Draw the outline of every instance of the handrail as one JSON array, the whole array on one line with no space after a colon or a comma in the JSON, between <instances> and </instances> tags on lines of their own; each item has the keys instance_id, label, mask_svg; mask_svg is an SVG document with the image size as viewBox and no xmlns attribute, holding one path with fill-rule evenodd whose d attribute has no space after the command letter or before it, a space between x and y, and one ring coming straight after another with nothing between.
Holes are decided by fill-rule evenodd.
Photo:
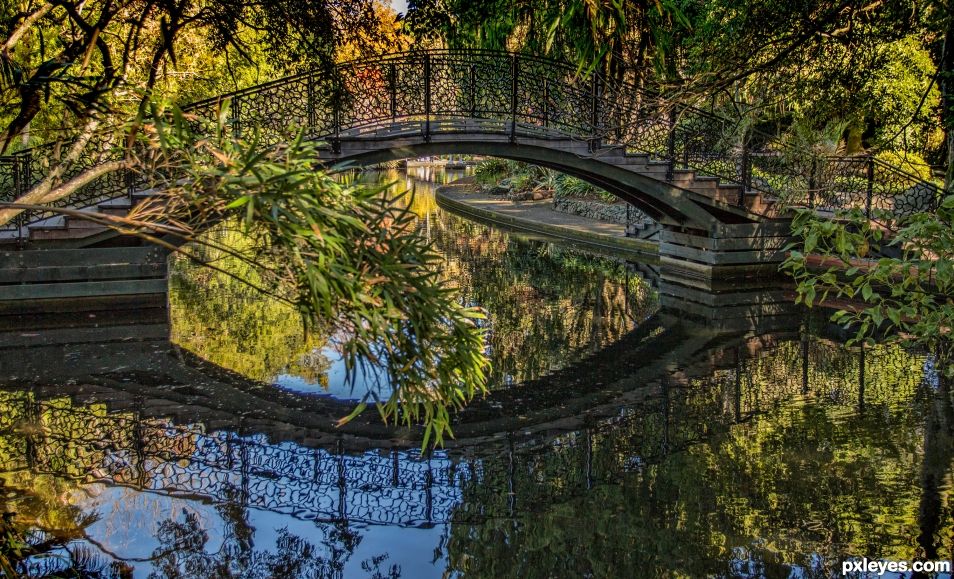
<instances>
[{"instance_id":1,"label":"handrail","mask_svg":"<svg viewBox=\"0 0 954 579\"><path fill-rule=\"evenodd\" d=\"M790 204L830 210L861 206L872 219L878 210L889 211L896 218L918 211L936 211L942 191L936 186L872 156L818 156L781 142L773 135L750 129L738 134L739 122L690 105L671 102L655 92L628 82L613 82L597 71L586 76L569 63L511 52L461 49L428 49L354 60L336 65L333 70L309 71L188 104L182 110L209 117L227 101L231 103L230 119L236 136L243 136L253 125L268 145L282 141L294 129L304 128L308 138L328 141L335 149L342 133L401 120L422 120L425 141L442 119L481 120L472 131L508 135L512 142L525 135L542 133L587 142L594 157L610 150L644 154L668 163L666 180L672 182L682 169L717 178L739 189L738 204L744 206L747 198L758 194L782 198ZM0 157L0 200L11 200L30 190L46 173L54 148L67 145L48 144ZM132 192L143 178L129 171L120 176L108 175L58 203L78 206ZM108 133L95 137L77 166L70 169L63 179L122 154ZM21 215L17 227L48 217L48 212Z\"/></svg>"}]
</instances>

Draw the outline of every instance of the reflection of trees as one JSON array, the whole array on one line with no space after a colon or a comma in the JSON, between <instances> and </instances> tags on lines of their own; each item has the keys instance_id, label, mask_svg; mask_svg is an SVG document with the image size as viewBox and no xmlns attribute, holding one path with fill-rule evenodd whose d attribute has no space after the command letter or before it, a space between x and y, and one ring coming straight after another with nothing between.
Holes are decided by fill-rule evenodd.
<instances>
[{"instance_id":1,"label":"reflection of trees","mask_svg":"<svg viewBox=\"0 0 954 579\"><path fill-rule=\"evenodd\" d=\"M770 340L705 348L675 372L646 384L646 396L610 416L552 438L478 449L476 456L423 460L378 453L348 455L228 433L205 433L200 425L185 426L123 410L107 412L103 404L73 404L66 398L38 401L28 392L0 394L0 480L17 498L14 524L21 529L44 528L50 536L83 537L84 514L68 500L92 480L106 480L141 490L210 498L222 531L222 546L212 545L203 518L185 511L159 525L156 573L162 576L334 576L352 558L359 539L354 520L414 524L453 520L446 543L451 571L471 572L475 576L733 576L744 574L787 577L793 565L803 565L806 577L827 576L844 554L907 560L917 556L946 558L954 537L951 508L952 406L948 385L923 380L924 360L891 345L852 351L814 338L775 343ZM312 510L307 518L333 521L317 525L315 537L285 533L273 548L254 544L249 507L281 512ZM369 575L395 575L384 554L361 562ZM807 385L801 371L807 359Z\"/></svg>"},{"instance_id":2,"label":"reflection of trees","mask_svg":"<svg viewBox=\"0 0 954 579\"><path fill-rule=\"evenodd\" d=\"M384 184L395 184L395 189L414 192L407 199L409 209L421 218L421 227L445 258L440 275L461 290L463 299L488 311L490 328L491 384L534 379L618 340L657 308L649 285L616 260L596 257L581 251L549 243L534 241L452 215L437 208L434 193L437 185L449 182L448 173L421 168L421 174L392 171L365 174L362 178Z\"/></svg>"},{"instance_id":3,"label":"reflection of trees","mask_svg":"<svg viewBox=\"0 0 954 579\"><path fill-rule=\"evenodd\" d=\"M73 497L83 491L79 486L67 479L34 471L36 453L45 446L48 430L41 425L55 416L57 410L42 409L28 392L0 392L0 503L0 554L22 575L30 577L58 577L69 576L106 578L128 576L128 568L124 563L111 561L86 546L71 544L85 536L85 529L98 520L98 513L86 512L72 503ZM77 450L60 444L51 454L62 456Z\"/></svg>"},{"instance_id":4,"label":"reflection of trees","mask_svg":"<svg viewBox=\"0 0 954 579\"><path fill-rule=\"evenodd\" d=\"M517 382L538 377L618 340L654 311L656 304L648 284L628 271L622 263L608 258L600 258L557 245L530 240L458 218L445 213L432 233L436 245L446 258L442 275L460 288L465 300L483 307L489 312L490 333L489 337L493 382L500 383L511 377Z\"/></svg>"},{"instance_id":5,"label":"reflection of trees","mask_svg":"<svg viewBox=\"0 0 954 579\"><path fill-rule=\"evenodd\" d=\"M251 530L243 517L237 521L221 512L223 508L235 508L234 504L219 508L227 527L223 543L215 553L206 550L209 537L197 514L183 510L181 517L160 521L157 536L160 545L153 554L154 569L149 578L187 579L194 577L237 578L335 578L343 576L345 566L363 537L343 524L318 528L322 536L320 548L314 543L283 529L279 529L275 551L254 550L251 539ZM393 566L382 573L380 567L388 557L380 555L363 562L363 567L378 577L400 577L400 570Z\"/></svg>"},{"instance_id":6,"label":"reflection of trees","mask_svg":"<svg viewBox=\"0 0 954 579\"><path fill-rule=\"evenodd\" d=\"M933 547L952 544L950 421L939 426L941 415L950 416L950 395L933 390L923 379L922 360L895 347L877 347L865 353L866 373L861 373L861 355L814 340L809 349L809 394L803 399L799 342L790 342L741 360L736 369L725 369L683 382L663 380L653 397L628 409L624 416L559 438L540 453L511 451L504 460L483 460L476 468L481 476L468 484L448 544L450 569L478 576L734 576L744 574L785 578L798 565L805 577L828 577L845 555L908 559L931 553L921 536L929 535ZM925 437L925 429L936 428L945 442Z\"/></svg>"},{"instance_id":7,"label":"reflection of trees","mask_svg":"<svg viewBox=\"0 0 954 579\"><path fill-rule=\"evenodd\" d=\"M267 381L282 373L290 373L315 383L327 383L326 374L331 362L318 351L328 338L319 328L307 336L299 314L290 306L262 296L249 286L226 275L207 268L193 266L184 258L177 258L170 283L170 311L173 341L205 359L255 380ZM257 281L256 272L246 265L221 255L208 247L203 246L192 249L206 259L242 278ZM242 234L226 228L218 228L205 235L229 238L221 241L231 247L242 248Z\"/></svg>"},{"instance_id":8,"label":"reflection of trees","mask_svg":"<svg viewBox=\"0 0 954 579\"><path fill-rule=\"evenodd\" d=\"M648 285L614 259L593 257L584 252L519 237L438 211L430 182L404 178L401 172L384 172L359 177L414 190L406 197L410 210L421 217L421 226L446 258L439 275L462 289L463 299L486 308L490 314L489 344L493 384L534 379L619 339L657 307ZM326 332L305 338L298 316L291 309L275 301L263 299L248 287L205 268L194 268L182 261L175 265L170 294L173 340L206 359L257 380L268 380L280 373L294 374L314 383L326 383L329 363L319 350L329 337ZM229 270L240 266L203 246L204 257ZM226 236L229 246L241 248L240 234L220 227L207 235ZM254 270L234 272L255 282Z\"/></svg>"},{"instance_id":9,"label":"reflection of trees","mask_svg":"<svg viewBox=\"0 0 954 579\"><path fill-rule=\"evenodd\" d=\"M225 530L222 544L216 551L207 551L209 536L196 512L182 511L182 516L160 521L155 535L159 544L149 561L155 564L154 577L339 577L362 537L348 523L345 505L339 505L343 519L333 524L315 526L322 539L309 541L282 530L275 550L253 549L254 530L248 520L248 505L293 494L310 505L316 505L331 489L313 480L314 488L297 485L293 478L305 472L345 482L345 473L328 467L343 464L343 457L326 456L325 464L302 466L301 458L322 455L311 449L301 449L290 456L285 447L257 444L259 455L254 457L240 438L205 436L200 426L176 426L166 420L138 417L134 411L106 412L105 404L75 405L67 398L39 401L29 392L0 393L0 512L8 511L8 494L15 497L9 531L31 539L29 548L12 561L36 576L54 573L85 577L115 577L129 569L87 545L68 545L74 541L87 539L85 529L99 518L73 503L85 493L88 484L103 480L129 488L210 497ZM386 552L361 563L370 576L398 577L401 569L389 564ZM64 556L54 560L29 559L31 555L55 551ZM331 486L335 492L347 493L346 487ZM5 517L0 532L7 530Z\"/></svg>"},{"instance_id":10,"label":"reflection of trees","mask_svg":"<svg viewBox=\"0 0 954 579\"><path fill-rule=\"evenodd\" d=\"M931 401L928 409L924 435L924 457L919 476L922 491L918 511L918 523L920 532L917 537L918 555L926 560L951 559L954 553L943 551L944 547L954 550L954 533L950 528L954 515L954 506L944 499L954 483L954 403L949 379L941 375L937 387L937 392Z\"/></svg>"}]
</instances>

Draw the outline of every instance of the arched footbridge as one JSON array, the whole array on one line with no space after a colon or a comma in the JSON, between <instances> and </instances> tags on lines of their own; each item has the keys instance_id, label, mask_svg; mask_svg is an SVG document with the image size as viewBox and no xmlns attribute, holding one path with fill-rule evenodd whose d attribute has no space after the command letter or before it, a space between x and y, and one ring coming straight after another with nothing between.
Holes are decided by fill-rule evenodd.
<instances>
[{"instance_id":1,"label":"arched footbridge","mask_svg":"<svg viewBox=\"0 0 954 579\"><path fill-rule=\"evenodd\" d=\"M873 217L881 210L892 216L936 209L941 193L937 186L870 156L833 157L813 156L781 146L776 139L744 128L747 124L673 102L629 83L611 81L597 73L586 75L567 63L511 53L474 50L430 50L397 54L338 65L337 70L300 74L184 107L197 117L216 118L227 104L228 123L237 138L256 138L265 146L276 145L303 131L306 138L320 143L321 160L331 163L373 164L391 160L443 154L477 154L523 161L566 172L603 188L648 214L662 225L660 253L663 264L676 265L691 277L710 279L777 263L788 234L785 206L804 205L825 213L855 206ZM75 219L37 212L26 213L0 233L0 242L22 246L45 241L70 240L75 248L102 242L105 232ZM47 145L0 158L0 201L14 200L45 178L66 146ZM146 186L132 173L106 175L59 203L67 207L123 213L133 204ZM63 180L116 156L115 148L93 145L81 161L63 173Z\"/></svg>"}]
</instances>

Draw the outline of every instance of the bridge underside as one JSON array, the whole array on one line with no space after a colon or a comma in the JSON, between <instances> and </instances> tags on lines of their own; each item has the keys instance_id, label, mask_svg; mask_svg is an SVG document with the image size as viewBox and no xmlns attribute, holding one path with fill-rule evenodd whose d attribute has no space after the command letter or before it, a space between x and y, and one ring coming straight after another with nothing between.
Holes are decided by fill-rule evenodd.
<instances>
[{"instance_id":1,"label":"bridge underside","mask_svg":"<svg viewBox=\"0 0 954 579\"><path fill-rule=\"evenodd\" d=\"M341 156L330 157L335 161L361 167L391 161L441 155L472 155L489 156L524 162L553 169L573 176L604 189L636 207L660 223L672 225L692 224L698 228L711 216L690 200L683 192L637 175L613 175L615 168L600 161L576 155L568 152L532 145L517 145L506 142L477 142L457 141L418 143L401 143L391 147L368 150L366 141L350 143L346 141L341 143Z\"/></svg>"},{"instance_id":2,"label":"bridge underside","mask_svg":"<svg viewBox=\"0 0 954 579\"><path fill-rule=\"evenodd\" d=\"M410 136L403 132L393 137L342 134L334 145L329 144L321 156L324 161L360 167L392 161L442 155L473 155L503 158L545 167L574 176L603 189L631 204L665 226L702 233L713 231L721 224L757 223L765 219L738 207L674 185L652 176L651 170L665 174L663 163L647 168L646 156L629 157L617 149L601 149L593 153L588 142L558 136L513 138L500 134L439 133L426 136L415 130ZM640 170L633 169L630 165L638 165Z\"/></svg>"}]
</instances>

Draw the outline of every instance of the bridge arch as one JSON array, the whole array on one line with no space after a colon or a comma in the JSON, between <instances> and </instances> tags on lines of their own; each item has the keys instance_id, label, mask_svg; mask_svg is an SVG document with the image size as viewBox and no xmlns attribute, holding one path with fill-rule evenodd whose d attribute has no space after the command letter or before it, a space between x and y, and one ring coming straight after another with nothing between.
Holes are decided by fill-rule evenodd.
<instances>
[{"instance_id":1,"label":"bridge arch","mask_svg":"<svg viewBox=\"0 0 954 579\"><path fill-rule=\"evenodd\" d=\"M423 141L416 142L403 141L399 143L375 142L372 149L363 141L341 142L340 154L334 157L336 162L346 165L360 167L392 161L439 155L475 155L508 159L541 166L574 176L603 189L634 206L662 224L707 230L715 217L694 199L693 194L636 172L626 170L599 158L581 156L577 153L537 143L456 139L452 141Z\"/></svg>"},{"instance_id":2,"label":"bridge arch","mask_svg":"<svg viewBox=\"0 0 954 579\"><path fill-rule=\"evenodd\" d=\"M323 144L322 160L332 162L348 160L360 164L438 154L477 154L519 160L560 170L588 181L629 202L664 225L704 232L723 224L756 223L767 217L746 207L745 198L751 187L742 186L745 164L739 165L724 143L708 142L721 135L721 120L686 108L677 123L672 105L630 85L610 82L595 74L586 77L568 63L520 54L494 51L438 49L397 54L340 64L334 74L318 70L192 104L186 109L199 117L216 118L227 102L233 133L266 145L287 141L290 132L302 129L306 138Z\"/></svg>"}]
</instances>

